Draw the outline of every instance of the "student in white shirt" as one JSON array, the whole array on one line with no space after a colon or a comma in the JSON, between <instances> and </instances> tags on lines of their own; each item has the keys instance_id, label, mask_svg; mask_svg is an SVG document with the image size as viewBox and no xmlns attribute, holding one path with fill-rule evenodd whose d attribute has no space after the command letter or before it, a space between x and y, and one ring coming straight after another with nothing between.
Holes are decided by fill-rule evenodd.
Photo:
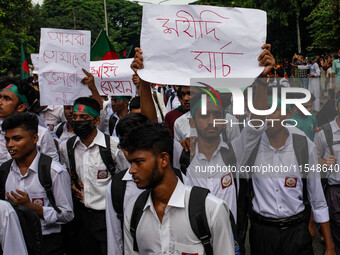
<instances>
[{"instance_id":1,"label":"student in white shirt","mask_svg":"<svg viewBox=\"0 0 340 255\"><path fill-rule=\"evenodd\" d=\"M48 195L46 190L42 185L38 173L38 166L41 155L37 150L36 146L38 139L38 120L36 114L26 112L24 113L16 113L6 118L1 127L5 132L6 145L9 152L14 160L11 164L10 169L5 186L6 195L8 199L19 205L24 206L37 213L40 217L43 237L41 250L43 254L63 254L64 250L61 233L61 225L73 220L73 210L71 192L70 186L71 184L69 175L64 166L55 161L52 161L50 169L52 184L52 192L55 202L53 207L53 202Z\"/></svg>"},{"instance_id":2,"label":"student in white shirt","mask_svg":"<svg viewBox=\"0 0 340 255\"><path fill-rule=\"evenodd\" d=\"M281 101L279 97L277 107L273 114L267 115L267 119L273 119L277 121L267 121L267 130L262 136L253 162L248 161L246 165L256 167L256 171L250 173L253 191L250 236L251 254L296 254L313 254L312 239L308 229L308 224L310 217L310 211L306 205L308 200L315 220L320 226L325 239L326 249L326 254L334 254L334 246L330 232L328 208L326 202L318 172L311 169L317 169L317 161L316 146L303 134L297 134L288 127L283 126L281 122L291 116L292 110L288 107L286 116L281 114ZM272 98L269 96L268 107L272 107ZM276 167L276 171L269 171L270 167ZM305 162L298 162L305 158ZM304 165L307 169L303 171ZM304 157L298 155L305 155Z\"/></svg>"},{"instance_id":3,"label":"student in white shirt","mask_svg":"<svg viewBox=\"0 0 340 255\"><path fill-rule=\"evenodd\" d=\"M163 126L148 122L140 126L133 132L127 136L121 137L120 144L121 148L127 152L126 155L131 164L129 172L138 188L143 189L150 189L150 193L136 231L136 240L138 244L139 253L135 252L133 248L133 239L130 232L130 225L131 215L134 203L131 203L126 210L124 222L124 250L125 254L183 254L187 253L192 254L205 254L203 245L193 232L190 225L188 213L188 205L191 188L182 184L176 176L171 164L172 158L172 145L173 141L169 130ZM212 236L210 240L214 254L235 254L234 245L231 227L229 219L229 211L225 203L221 200L209 194L205 201L206 210L208 225Z\"/></svg>"},{"instance_id":4,"label":"student in white shirt","mask_svg":"<svg viewBox=\"0 0 340 255\"><path fill-rule=\"evenodd\" d=\"M0 254L7 255L17 254L24 255L28 254L25 242L19 220L17 215L15 211L11 205L7 201L0 200ZM4 253L1 253L1 249L2 251Z\"/></svg>"},{"instance_id":5,"label":"student in white shirt","mask_svg":"<svg viewBox=\"0 0 340 255\"><path fill-rule=\"evenodd\" d=\"M123 255L123 241L122 224L121 220L117 217L120 212L116 212L112 202L117 196L112 197L112 182L120 184L116 187L119 189L125 186L125 190L124 197L120 197L114 203L121 205L121 199L123 199L123 215L129 203L134 202L139 195L143 190L138 188L133 181L132 175L129 172L129 168L126 171L114 176L113 180L108 186L106 193L106 218L108 245L108 255ZM122 118L117 126L117 132L118 136L122 137L138 129L138 126L143 124L148 121L147 117L141 114L130 113ZM173 167L178 169L180 169L179 160L180 154L182 151L182 146L178 142L174 142L173 157ZM187 177L182 174L183 183L189 186ZM116 178L121 178L120 182L116 181ZM181 173L180 170L176 173ZM118 194L122 194L119 191ZM119 183L126 182L123 184Z\"/></svg>"},{"instance_id":6,"label":"student in white shirt","mask_svg":"<svg viewBox=\"0 0 340 255\"><path fill-rule=\"evenodd\" d=\"M23 81L10 77L2 77L0 81L0 89L2 89L0 92L0 116L1 122L6 118L12 114L19 112L25 112L34 103L35 95L35 91L30 85ZM38 144L38 149L40 152L52 157L53 159L58 161L59 159L56 146L55 145L52 137L47 128L45 128L39 125L38 133L39 137ZM11 158L9 154L6 149L5 141L3 132L0 132L0 164L3 163Z\"/></svg>"},{"instance_id":7,"label":"student in white shirt","mask_svg":"<svg viewBox=\"0 0 340 255\"><path fill-rule=\"evenodd\" d=\"M78 182L72 184L72 190L78 205L78 211L76 211L75 216L78 221L77 237L79 242L78 244L81 254L107 254L106 234L105 213L105 192L112 176L101 156L100 147L108 149L117 172L128 168L127 162L123 154L117 147L117 143L114 138L109 137L110 148L107 147L105 134L97 129L100 121L100 105L95 99L83 97L75 100L73 111L72 129L77 136L72 146L74 154L75 169L72 170L68 153L67 142L62 143L60 151L62 162L66 163L74 178L77 174L78 180L73 179L73 182Z\"/></svg>"}]
</instances>

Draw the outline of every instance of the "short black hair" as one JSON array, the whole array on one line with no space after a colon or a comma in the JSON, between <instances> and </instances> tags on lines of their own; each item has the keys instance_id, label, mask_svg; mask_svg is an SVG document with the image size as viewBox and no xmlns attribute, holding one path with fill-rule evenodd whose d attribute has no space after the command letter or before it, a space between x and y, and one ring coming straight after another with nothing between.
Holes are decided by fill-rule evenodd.
<instances>
[{"instance_id":1,"label":"short black hair","mask_svg":"<svg viewBox=\"0 0 340 255\"><path fill-rule=\"evenodd\" d=\"M143 123L141 123L133 128L125 129L123 134L122 132L117 130L120 140L119 147L131 153L137 150L143 150L152 151L156 157L161 153L165 152L169 154L170 163L171 167L173 163L173 139L171 135L170 130L163 124L158 124L153 123L149 120L147 120ZM128 117L123 121L133 123L132 119L135 119L142 116L136 115L128 120ZM126 123L121 123L122 119L117 124L126 125ZM124 118L128 116L127 114Z\"/></svg>"},{"instance_id":2,"label":"short black hair","mask_svg":"<svg viewBox=\"0 0 340 255\"><path fill-rule=\"evenodd\" d=\"M284 77L284 69L281 67L276 69L276 74L280 77Z\"/></svg>"},{"instance_id":3,"label":"short black hair","mask_svg":"<svg viewBox=\"0 0 340 255\"><path fill-rule=\"evenodd\" d=\"M145 115L138 113L130 113L128 114L122 118L121 118L116 127L116 132L119 138L120 137L126 136L128 135L137 127L143 124L148 121L150 121Z\"/></svg>"},{"instance_id":4,"label":"short black hair","mask_svg":"<svg viewBox=\"0 0 340 255\"><path fill-rule=\"evenodd\" d=\"M29 85L29 83L25 81L14 77L4 76L2 77L0 77L0 90L1 90L7 87L8 85L13 84L17 86L18 87L18 91L21 95L25 95L28 101L30 107L36 99L39 99L39 92L36 91L33 87ZM19 98L19 104L17 105L23 104L23 103Z\"/></svg>"},{"instance_id":5,"label":"short black hair","mask_svg":"<svg viewBox=\"0 0 340 255\"><path fill-rule=\"evenodd\" d=\"M81 97L77 98L74 102L74 105L79 104L85 105L90 107L99 112L100 112L101 108L100 110L100 105L97 100L93 99L95 98L85 97Z\"/></svg>"},{"instance_id":6,"label":"short black hair","mask_svg":"<svg viewBox=\"0 0 340 255\"><path fill-rule=\"evenodd\" d=\"M132 109L140 109L140 96L137 96L133 98L130 102L129 107L130 112L131 110Z\"/></svg>"},{"instance_id":7,"label":"short black hair","mask_svg":"<svg viewBox=\"0 0 340 255\"><path fill-rule=\"evenodd\" d=\"M6 118L2 124L2 130L4 131L21 127L25 130L29 131L30 130L34 132L36 135L38 132L38 125L39 123L37 115L33 113L29 112L18 112L20 113L15 113Z\"/></svg>"},{"instance_id":8,"label":"short black hair","mask_svg":"<svg viewBox=\"0 0 340 255\"><path fill-rule=\"evenodd\" d=\"M178 98L182 98L183 97L182 90L183 87L190 87L188 86L179 86L177 92L177 94Z\"/></svg>"}]
</instances>

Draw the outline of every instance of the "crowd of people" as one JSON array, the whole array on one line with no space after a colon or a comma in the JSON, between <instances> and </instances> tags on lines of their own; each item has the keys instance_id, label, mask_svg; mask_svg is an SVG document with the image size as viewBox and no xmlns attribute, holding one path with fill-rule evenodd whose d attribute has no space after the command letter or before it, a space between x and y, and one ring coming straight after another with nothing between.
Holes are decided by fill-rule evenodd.
<instances>
[{"instance_id":1,"label":"crowd of people","mask_svg":"<svg viewBox=\"0 0 340 255\"><path fill-rule=\"evenodd\" d=\"M137 95L108 96L99 94L93 76L85 70L82 82L89 90L89 97L80 97L71 105L40 106L38 76L25 80L9 77L0 77L0 116L1 120L0 147L0 254L68 254L129 254L229 254L313 254L312 242L318 228L324 241L326 254L340 254L340 137L340 52L334 58L294 55L291 64L276 66L269 44L264 44L258 60L264 71L250 85L254 94L244 93L246 99L251 96L255 110L267 110L276 102L276 110L266 115L257 115L250 112L245 99L245 115L233 115L231 93L219 93L210 87L156 85L140 79L137 71L143 68L143 51L137 47L131 67L134 72L133 79L137 89ZM296 85L312 92L312 99L302 105L311 115L306 115L296 105L287 105L285 113L281 112L281 98L274 99L273 90ZM39 233L32 234L33 229L22 223L24 215L39 216ZM322 92L331 99L321 109L320 98ZM245 240L249 228L250 251L245 249ZM225 119L225 124L215 125L215 119ZM297 93L289 97L298 99L302 96ZM247 167L253 171L241 171ZM290 125L281 125L286 120ZM229 125L233 122L244 125ZM267 171L274 168L282 171Z\"/></svg>"}]
</instances>

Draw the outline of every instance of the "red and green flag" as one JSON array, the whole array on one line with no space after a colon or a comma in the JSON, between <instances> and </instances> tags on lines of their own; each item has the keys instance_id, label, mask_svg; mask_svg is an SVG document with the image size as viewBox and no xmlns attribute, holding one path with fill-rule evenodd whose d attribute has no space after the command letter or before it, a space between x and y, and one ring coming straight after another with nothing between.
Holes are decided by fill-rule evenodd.
<instances>
[{"instance_id":1,"label":"red and green flag","mask_svg":"<svg viewBox=\"0 0 340 255\"><path fill-rule=\"evenodd\" d=\"M28 63L26 59L26 58L23 45L21 42L21 68L20 66L21 74L21 79L24 79L30 77L30 75Z\"/></svg>"},{"instance_id":2,"label":"red and green flag","mask_svg":"<svg viewBox=\"0 0 340 255\"><path fill-rule=\"evenodd\" d=\"M130 54L132 50L133 46L127 46L127 48L120 53L120 56L123 58L129 58Z\"/></svg>"},{"instance_id":3,"label":"red and green flag","mask_svg":"<svg viewBox=\"0 0 340 255\"><path fill-rule=\"evenodd\" d=\"M120 59L120 55L117 52L107 36L104 29L102 29L94 44L91 49L91 61L105 60Z\"/></svg>"}]
</instances>

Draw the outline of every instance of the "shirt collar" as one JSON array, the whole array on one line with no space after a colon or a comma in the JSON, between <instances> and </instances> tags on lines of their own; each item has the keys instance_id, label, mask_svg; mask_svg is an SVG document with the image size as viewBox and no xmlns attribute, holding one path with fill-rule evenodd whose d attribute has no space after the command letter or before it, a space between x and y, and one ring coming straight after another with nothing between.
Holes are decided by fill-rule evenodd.
<instances>
[{"instance_id":1,"label":"shirt collar","mask_svg":"<svg viewBox=\"0 0 340 255\"><path fill-rule=\"evenodd\" d=\"M97 134L93 141L92 142L88 147L89 148L95 145L95 144L106 148L105 136L104 133L102 133L97 127ZM74 149L76 145L79 142L81 142L80 137L79 139L78 135L73 146Z\"/></svg>"},{"instance_id":2,"label":"shirt collar","mask_svg":"<svg viewBox=\"0 0 340 255\"><path fill-rule=\"evenodd\" d=\"M337 117L332 121L330 123L332 131L332 133L334 133L338 131L339 130L340 130L339 126L338 126L336 121L338 117Z\"/></svg>"},{"instance_id":3,"label":"shirt collar","mask_svg":"<svg viewBox=\"0 0 340 255\"><path fill-rule=\"evenodd\" d=\"M184 199L185 201L185 187L183 183L177 178L177 184L171 196L167 205L167 207L169 206L173 207L184 208L185 206ZM145 210L152 205L153 205L151 195L151 191L148 198L148 199L145 205L144 210Z\"/></svg>"},{"instance_id":4,"label":"shirt collar","mask_svg":"<svg viewBox=\"0 0 340 255\"><path fill-rule=\"evenodd\" d=\"M287 132L288 136L284 145L278 149L273 148L270 144L269 139L265 131L262 136L261 143L262 143L267 147L272 149L276 151L277 150L281 150L285 149L288 145L292 143L292 137L291 133L287 127L285 130Z\"/></svg>"},{"instance_id":5,"label":"shirt collar","mask_svg":"<svg viewBox=\"0 0 340 255\"><path fill-rule=\"evenodd\" d=\"M129 173L130 167L129 168L125 174L122 179L124 181L133 181L132 174Z\"/></svg>"},{"instance_id":6,"label":"shirt collar","mask_svg":"<svg viewBox=\"0 0 340 255\"><path fill-rule=\"evenodd\" d=\"M221 137L220 136L220 141L218 146L214 153L213 152L213 157L212 155L211 159L215 157L218 152L219 152L221 147L223 147L227 149L229 149L229 148L226 142L225 143ZM199 152L198 145L198 141L195 146L196 146L196 154L198 159L201 160L207 160L204 154Z\"/></svg>"},{"instance_id":7,"label":"shirt collar","mask_svg":"<svg viewBox=\"0 0 340 255\"><path fill-rule=\"evenodd\" d=\"M41 154L37 150L37 154L33 161L29 167L29 170L31 170L37 173L38 171L38 165L40 157ZM19 168L15 160L13 160L12 167L13 170L17 172L19 171L20 172Z\"/></svg>"}]
</instances>

